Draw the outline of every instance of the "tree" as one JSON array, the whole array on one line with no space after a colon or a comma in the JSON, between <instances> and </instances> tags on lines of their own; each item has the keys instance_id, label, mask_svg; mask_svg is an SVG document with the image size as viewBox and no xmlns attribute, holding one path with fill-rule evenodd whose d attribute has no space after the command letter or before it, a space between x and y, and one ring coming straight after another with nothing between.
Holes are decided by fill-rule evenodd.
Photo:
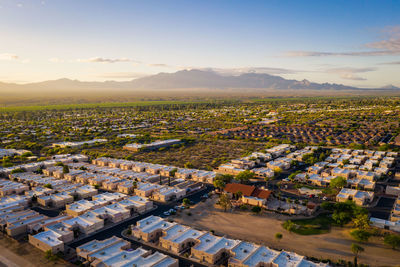
<instances>
[{"instance_id":1,"label":"tree","mask_svg":"<svg viewBox=\"0 0 400 267\"><path fill-rule=\"evenodd\" d=\"M368 214L358 214L353 220L354 225L358 228L361 229L366 229L368 228L370 224L370 220L369 219Z\"/></svg>"},{"instance_id":2,"label":"tree","mask_svg":"<svg viewBox=\"0 0 400 267\"><path fill-rule=\"evenodd\" d=\"M184 164L184 168L194 168L194 166L191 162L187 162Z\"/></svg>"},{"instance_id":3,"label":"tree","mask_svg":"<svg viewBox=\"0 0 400 267\"><path fill-rule=\"evenodd\" d=\"M45 184L44 187L47 188L52 189L52 185L50 184Z\"/></svg>"},{"instance_id":4,"label":"tree","mask_svg":"<svg viewBox=\"0 0 400 267\"><path fill-rule=\"evenodd\" d=\"M64 165L63 168L63 173L65 174L69 173L69 169L68 165Z\"/></svg>"},{"instance_id":5,"label":"tree","mask_svg":"<svg viewBox=\"0 0 400 267\"><path fill-rule=\"evenodd\" d=\"M19 173L22 173L26 171L22 170L24 169L18 168L13 170L12 169L11 174Z\"/></svg>"},{"instance_id":6,"label":"tree","mask_svg":"<svg viewBox=\"0 0 400 267\"><path fill-rule=\"evenodd\" d=\"M242 171L237 175L236 175L235 179L239 181L241 182L239 183L248 182L250 179L254 178L255 174L252 172L248 170L244 170L246 171Z\"/></svg>"},{"instance_id":7,"label":"tree","mask_svg":"<svg viewBox=\"0 0 400 267\"><path fill-rule=\"evenodd\" d=\"M396 248L400 247L400 235L393 234L389 234L384 237L384 243L392 247L392 249L396 249Z\"/></svg>"},{"instance_id":8,"label":"tree","mask_svg":"<svg viewBox=\"0 0 400 267\"><path fill-rule=\"evenodd\" d=\"M294 222L290 220L289 220L287 221L283 224L283 226L284 228L291 233L294 231L296 226Z\"/></svg>"},{"instance_id":9,"label":"tree","mask_svg":"<svg viewBox=\"0 0 400 267\"><path fill-rule=\"evenodd\" d=\"M283 238L283 234L278 232L278 233L275 234L275 238L278 242Z\"/></svg>"},{"instance_id":10,"label":"tree","mask_svg":"<svg viewBox=\"0 0 400 267\"><path fill-rule=\"evenodd\" d=\"M359 245L355 243L352 243L351 248L352 253L355 255L354 260L354 266L357 267L357 259L358 255L364 251L364 248Z\"/></svg>"},{"instance_id":11,"label":"tree","mask_svg":"<svg viewBox=\"0 0 400 267\"><path fill-rule=\"evenodd\" d=\"M347 212L342 211L342 212L335 210L333 214L332 213L332 218L337 225L343 226L345 224L350 221L351 217Z\"/></svg>"},{"instance_id":12,"label":"tree","mask_svg":"<svg viewBox=\"0 0 400 267\"><path fill-rule=\"evenodd\" d=\"M224 181L226 183L224 184L229 183L234 179L234 176L229 174L218 174L215 178L215 179Z\"/></svg>"},{"instance_id":13,"label":"tree","mask_svg":"<svg viewBox=\"0 0 400 267\"><path fill-rule=\"evenodd\" d=\"M169 174L170 177L174 177L176 172L177 172L178 169L177 168L173 168L169 173Z\"/></svg>"},{"instance_id":14,"label":"tree","mask_svg":"<svg viewBox=\"0 0 400 267\"><path fill-rule=\"evenodd\" d=\"M184 198L182 202L183 205L187 207L190 206L191 202L188 198Z\"/></svg>"},{"instance_id":15,"label":"tree","mask_svg":"<svg viewBox=\"0 0 400 267\"><path fill-rule=\"evenodd\" d=\"M218 201L218 205L219 205L223 208L224 208L225 213L227 209L231 206L231 202L227 194L221 194Z\"/></svg>"},{"instance_id":16,"label":"tree","mask_svg":"<svg viewBox=\"0 0 400 267\"><path fill-rule=\"evenodd\" d=\"M226 185L224 181L221 179L215 179L213 182L214 187L215 187L222 190L224 187L225 189L225 185Z\"/></svg>"},{"instance_id":17,"label":"tree","mask_svg":"<svg viewBox=\"0 0 400 267\"><path fill-rule=\"evenodd\" d=\"M262 209L260 208L262 207L257 206L253 206L251 210L253 212L257 214L260 213Z\"/></svg>"},{"instance_id":18,"label":"tree","mask_svg":"<svg viewBox=\"0 0 400 267\"><path fill-rule=\"evenodd\" d=\"M330 187L336 189L340 189L347 185L347 180L343 177L339 177L341 176L337 177L331 180L330 185Z\"/></svg>"},{"instance_id":19,"label":"tree","mask_svg":"<svg viewBox=\"0 0 400 267\"><path fill-rule=\"evenodd\" d=\"M351 231L350 234L356 241L361 242L368 242L369 238L371 237L371 233L365 230L360 229L356 229Z\"/></svg>"}]
</instances>

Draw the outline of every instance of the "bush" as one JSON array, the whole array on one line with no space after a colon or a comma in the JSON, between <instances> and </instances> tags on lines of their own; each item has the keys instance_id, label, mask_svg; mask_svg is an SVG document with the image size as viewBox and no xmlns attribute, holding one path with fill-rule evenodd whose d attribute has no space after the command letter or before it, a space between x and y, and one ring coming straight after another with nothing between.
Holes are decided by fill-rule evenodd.
<instances>
[{"instance_id":1,"label":"bush","mask_svg":"<svg viewBox=\"0 0 400 267\"><path fill-rule=\"evenodd\" d=\"M384 242L385 244L390 246L394 249L400 247L400 235L393 234L389 234L384 237Z\"/></svg>"},{"instance_id":2,"label":"bush","mask_svg":"<svg viewBox=\"0 0 400 267\"><path fill-rule=\"evenodd\" d=\"M253 212L258 214L259 213L262 211L262 208L258 206L253 206L251 210Z\"/></svg>"},{"instance_id":3,"label":"bush","mask_svg":"<svg viewBox=\"0 0 400 267\"><path fill-rule=\"evenodd\" d=\"M350 234L356 241L361 242L368 242L369 238L371 237L371 233L367 232L369 231L358 229L350 231Z\"/></svg>"}]
</instances>

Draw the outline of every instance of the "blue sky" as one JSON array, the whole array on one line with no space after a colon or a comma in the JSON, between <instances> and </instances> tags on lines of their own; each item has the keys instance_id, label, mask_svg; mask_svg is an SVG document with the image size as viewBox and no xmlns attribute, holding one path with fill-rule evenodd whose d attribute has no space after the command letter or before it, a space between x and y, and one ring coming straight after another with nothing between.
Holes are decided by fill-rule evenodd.
<instances>
[{"instance_id":1,"label":"blue sky","mask_svg":"<svg viewBox=\"0 0 400 267\"><path fill-rule=\"evenodd\" d=\"M172 72L189 68L213 69L222 73L264 72L294 79L306 79L317 82L332 82L367 87L383 86L389 84L400 85L400 1L309 1L303 0L277 1L169 0L124 1L114 0L0 0L0 81L24 83L65 77L82 80L127 80L160 72Z\"/></svg>"}]
</instances>

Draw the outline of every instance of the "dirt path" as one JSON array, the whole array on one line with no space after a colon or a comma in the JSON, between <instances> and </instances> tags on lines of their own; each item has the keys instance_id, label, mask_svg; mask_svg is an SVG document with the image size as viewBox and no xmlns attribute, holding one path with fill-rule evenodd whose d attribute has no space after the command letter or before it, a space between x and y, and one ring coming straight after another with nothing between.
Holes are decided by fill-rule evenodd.
<instances>
[{"instance_id":1,"label":"dirt path","mask_svg":"<svg viewBox=\"0 0 400 267\"><path fill-rule=\"evenodd\" d=\"M64 266L64 267L75 266L63 260L59 260L55 262L50 261L44 258L44 252L43 252L29 244L27 241L19 242L3 234L0 234L0 267L15 267L19 266L26 267L34 267L36 266L45 267Z\"/></svg>"},{"instance_id":2,"label":"dirt path","mask_svg":"<svg viewBox=\"0 0 400 267\"><path fill-rule=\"evenodd\" d=\"M245 212L224 212L214 208L211 199L199 205L191 210L192 215L188 216L187 211L180 215L174 218L177 222L195 227L195 228L207 230L214 230L217 235L226 235L231 238L239 239L265 245L274 248L297 252L299 254L322 259L331 259L335 261L342 259L353 261L353 255L349 247L354 241L349 237L348 233L349 229L337 228L333 228L328 234L305 236L292 234L281 227L282 220L265 216L260 216ZM360 262L373 266L400 266L400 251L396 251L388 248L383 245L382 241L377 238L372 238L368 244L362 244L365 250L360 256ZM278 232L283 233L283 239L277 242L273 236Z\"/></svg>"}]
</instances>

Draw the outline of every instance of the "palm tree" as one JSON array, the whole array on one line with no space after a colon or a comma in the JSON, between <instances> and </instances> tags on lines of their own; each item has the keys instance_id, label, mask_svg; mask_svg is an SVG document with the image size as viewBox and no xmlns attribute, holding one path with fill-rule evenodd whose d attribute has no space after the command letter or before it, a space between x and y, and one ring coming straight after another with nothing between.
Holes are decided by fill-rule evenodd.
<instances>
[{"instance_id":1,"label":"palm tree","mask_svg":"<svg viewBox=\"0 0 400 267\"><path fill-rule=\"evenodd\" d=\"M357 260L358 254L362 253L364 250L364 248L359 245L355 243L352 243L351 248L351 250L355 256L354 259L354 266L357 267Z\"/></svg>"}]
</instances>

